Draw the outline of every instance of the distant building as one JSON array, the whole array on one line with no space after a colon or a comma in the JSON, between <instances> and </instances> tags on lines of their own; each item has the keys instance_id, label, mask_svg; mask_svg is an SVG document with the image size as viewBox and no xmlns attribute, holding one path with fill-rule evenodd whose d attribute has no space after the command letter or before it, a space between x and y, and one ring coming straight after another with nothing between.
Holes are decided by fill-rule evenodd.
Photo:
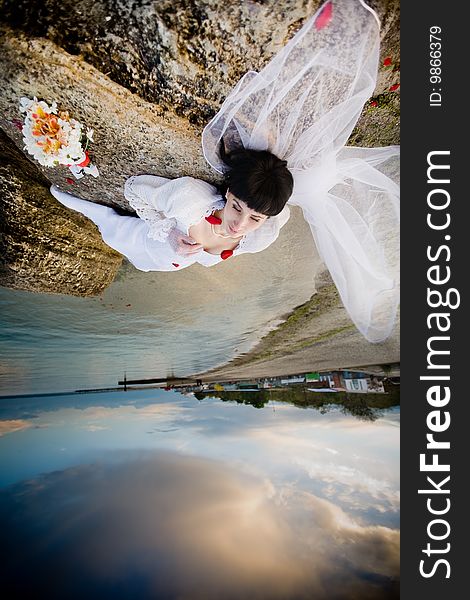
<instances>
[{"instance_id":1,"label":"distant building","mask_svg":"<svg viewBox=\"0 0 470 600\"><path fill-rule=\"evenodd\" d=\"M365 377L346 378L343 380L345 385L346 390L350 392L374 393L383 393L385 392L383 384L381 380L376 377L363 376Z\"/></svg>"},{"instance_id":2,"label":"distant building","mask_svg":"<svg viewBox=\"0 0 470 600\"><path fill-rule=\"evenodd\" d=\"M305 375L305 379L307 383L308 382L320 381L320 373L316 372L311 372L313 373L308 373Z\"/></svg>"},{"instance_id":3,"label":"distant building","mask_svg":"<svg viewBox=\"0 0 470 600\"><path fill-rule=\"evenodd\" d=\"M224 384L224 389L227 391L233 391L238 389L238 388L237 384L233 383L229 384Z\"/></svg>"},{"instance_id":4,"label":"distant building","mask_svg":"<svg viewBox=\"0 0 470 600\"><path fill-rule=\"evenodd\" d=\"M238 389L241 390L258 390L259 386L257 382L240 382L238 385Z\"/></svg>"},{"instance_id":5,"label":"distant building","mask_svg":"<svg viewBox=\"0 0 470 600\"><path fill-rule=\"evenodd\" d=\"M325 373L321 373L319 383L325 385L330 388L339 389L343 389L344 385L341 376L340 372L329 372ZM321 387L318 384L317 387Z\"/></svg>"},{"instance_id":6,"label":"distant building","mask_svg":"<svg viewBox=\"0 0 470 600\"><path fill-rule=\"evenodd\" d=\"M347 391L352 392L368 392L368 380L364 378L347 378L349 379L344 379L345 387Z\"/></svg>"},{"instance_id":7,"label":"distant building","mask_svg":"<svg viewBox=\"0 0 470 600\"><path fill-rule=\"evenodd\" d=\"M305 381L305 376L294 376L287 378L281 379L281 384L283 385L287 385L299 383L304 383Z\"/></svg>"}]
</instances>

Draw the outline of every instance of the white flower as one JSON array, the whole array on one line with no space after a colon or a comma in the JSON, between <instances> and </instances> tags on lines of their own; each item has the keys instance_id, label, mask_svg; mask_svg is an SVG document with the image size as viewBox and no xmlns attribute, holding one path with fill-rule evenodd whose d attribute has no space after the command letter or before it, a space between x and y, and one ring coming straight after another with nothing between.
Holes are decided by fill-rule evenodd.
<instances>
[{"instance_id":1,"label":"white flower","mask_svg":"<svg viewBox=\"0 0 470 600\"><path fill-rule=\"evenodd\" d=\"M24 97L20 98L20 111L22 112L26 112L34 103L37 99L32 100L28 98Z\"/></svg>"},{"instance_id":2,"label":"white flower","mask_svg":"<svg viewBox=\"0 0 470 600\"><path fill-rule=\"evenodd\" d=\"M70 167L72 172L76 178L81 178L87 172L95 177L99 175L98 169L90 164L85 170L78 165L86 159L85 150L93 139L93 130L87 127L85 136L87 140L84 149L82 145L83 127L81 123L69 117L67 113L63 113L59 116L57 105L55 101L49 106L45 101L39 101L35 96L33 100L24 97L20 99L20 111L26 114L22 129L24 149L38 161L42 166L53 167L60 165L66 165Z\"/></svg>"}]
</instances>

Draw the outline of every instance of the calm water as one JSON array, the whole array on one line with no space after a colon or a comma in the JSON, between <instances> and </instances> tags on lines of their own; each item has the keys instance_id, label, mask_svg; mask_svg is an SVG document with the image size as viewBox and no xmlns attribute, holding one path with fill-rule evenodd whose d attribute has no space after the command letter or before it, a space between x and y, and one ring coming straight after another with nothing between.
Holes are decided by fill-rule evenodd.
<instances>
[{"instance_id":1,"label":"calm water","mask_svg":"<svg viewBox=\"0 0 470 600\"><path fill-rule=\"evenodd\" d=\"M399 407L384 410L375 422L359 420L335 407L325 413L278 402L260 408L209 398L199 401L194 396L156 390L2 400L0 407L0 497L4 582L9 598L22 597L128 599L310 599L372 599L397 597L399 530Z\"/></svg>"},{"instance_id":2,"label":"calm water","mask_svg":"<svg viewBox=\"0 0 470 600\"><path fill-rule=\"evenodd\" d=\"M293 210L294 216L282 230L280 238L264 252L252 255L246 254L211 268L198 265L177 273L142 273L127 263L121 270L117 279L100 297L87 299L56 295L37 294L0 288L0 394L53 392L114 386L126 374L128 378L179 376L202 371L229 361L234 356L248 349L287 312L308 299L314 291L314 277L320 263L313 247L312 237L304 220Z\"/></svg>"}]
</instances>

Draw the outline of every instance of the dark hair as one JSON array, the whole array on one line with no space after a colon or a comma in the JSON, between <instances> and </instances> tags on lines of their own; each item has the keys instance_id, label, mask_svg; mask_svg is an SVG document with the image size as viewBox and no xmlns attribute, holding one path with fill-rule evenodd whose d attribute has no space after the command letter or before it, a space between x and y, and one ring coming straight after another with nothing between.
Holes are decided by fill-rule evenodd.
<instances>
[{"instance_id":1,"label":"dark hair","mask_svg":"<svg viewBox=\"0 0 470 600\"><path fill-rule=\"evenodd\" d=\"M293 187L293 176L287 168L287 163L268 151L261 151L245 149L236 149L227 154L223 140L220 145L220 156L224 163L229 167L229 171L225 174L225 180L220 189L224 195L228 189L239 199L247 204L250 209L265 215L274 216L281 212L292 193Z\"/></svg>"}]
</instances>

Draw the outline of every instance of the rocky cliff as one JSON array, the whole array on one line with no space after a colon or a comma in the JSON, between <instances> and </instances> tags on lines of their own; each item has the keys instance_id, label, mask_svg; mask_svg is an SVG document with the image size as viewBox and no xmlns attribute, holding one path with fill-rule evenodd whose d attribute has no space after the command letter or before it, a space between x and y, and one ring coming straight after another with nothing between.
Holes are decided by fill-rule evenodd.
<instances>
[{"instance_id":1,"label":"rocky cliff","mask_svg":"<svg viewBox=\"0 0 470 600\"><path fill-rule=\"evenodd\" d=\"M317 0L249 0L241 2L222 2L218 0L78 0L0 0L0 109L3 137L1 178L2 230L1 284L16 288L83 295L96 294L110 283L121 259L100 242L96 228L82 218L59 206L46 189L51 182L86 199L126 208L122 191L123 183L130 174L151 173L169 177L190 175L214 182L214 176L202 157L200 142L202 127L216 111L231 88L247 70L261 68L275 54L320 4ZM96 131L91 156L100 169L99 178L86 177L73 183L66 167L47 169L23 157L14 147L22 149L18 104L20 96L35 97L51 102L56 99L73 117ZM382 66L375 95L375 104L367 106L350 142L357 145L377 146L398 142L398 93L389 88L399 80L399 2L371 0L382 21L382 63L387 56L391 64ZM76 224L64 230L64 220Z\"/></svg>"},{"instance_id":2,"label":"rocky cliff","mask_svg":"<svg viewBox=\"0 0 470 600\"><path fill-rule=\"evenodd\" d=\"M113 280L122 260L122 256L104 244L96 227L85 217L58 204L49 192L49 181L23 155L1 131L0 142L2 149L0 156L0 252L2 258L0 264L0 279L3 286L41 292L60 293L82 296L98 294Z\"/></svg>"}]
</instances>

